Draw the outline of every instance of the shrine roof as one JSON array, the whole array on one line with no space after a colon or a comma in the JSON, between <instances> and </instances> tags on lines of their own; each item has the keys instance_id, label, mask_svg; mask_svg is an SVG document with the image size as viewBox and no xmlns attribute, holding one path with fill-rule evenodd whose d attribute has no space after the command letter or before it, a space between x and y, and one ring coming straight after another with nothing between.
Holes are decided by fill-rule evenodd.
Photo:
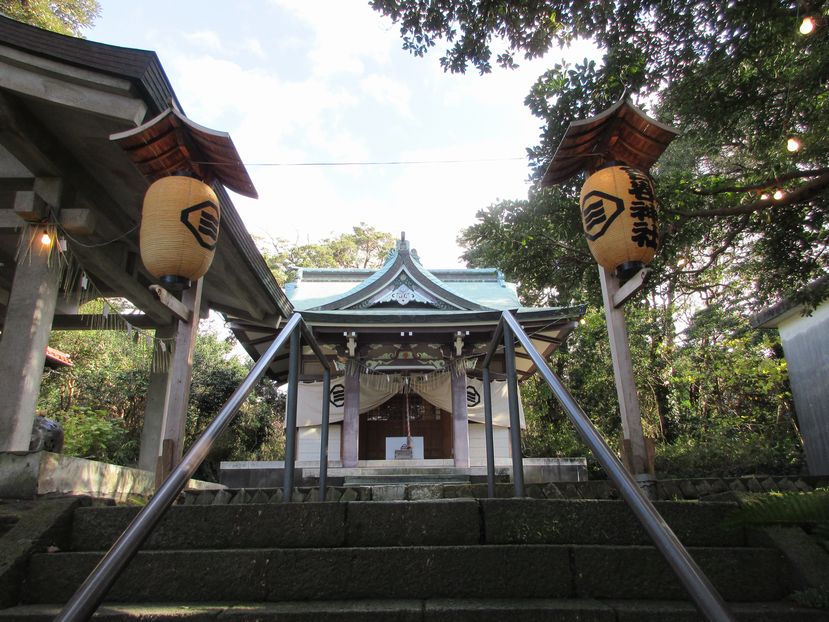
<instances>
[{"instance_id":1,"label":"shrine roof","mask_svg":"<svg viewBox=\"0 0 829 622\"><path fill-rule=\"evenodd\" d=\"M285 285L285 293L297 311L352 311L356 309L372 315L398 314L415 316L453 311L479 311L513 309L520 307L515 284L506 282L498 270L490 268L459 269L427 269L421 264L417 254L405 239L400 239L382 267L376 270L364 269L299 269L296 281ZM388 306L393 300L399 302L391 310Z\"/></svg>"}]
</instances>

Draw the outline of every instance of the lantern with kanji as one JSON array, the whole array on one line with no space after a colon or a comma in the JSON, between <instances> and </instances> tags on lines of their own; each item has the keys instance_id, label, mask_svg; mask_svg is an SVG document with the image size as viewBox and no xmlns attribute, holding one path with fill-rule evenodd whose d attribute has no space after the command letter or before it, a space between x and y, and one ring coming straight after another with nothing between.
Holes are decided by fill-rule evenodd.
<instances>
[{"instance_id":1,"label":"lantern with kanji","mask_svg":"<svg viewBox=\"0 0 829 622\"><path fill-rule=\"evenodd\" d=\"M256 199L257 193L228 134L206 128L190 121L173 105L142 126L111 136L127 153L144 176L152 182L144 197L140 230L140 250L143 263L148 272L169 290L182 290L205 275L211 265L219 236L221 216L219 199L210 184L216 181L242 195Z\"/></svg>"},{"instance_id":2,"label":"lantern with kanji","mask_svg":"<svg viewBox=\"0 0 829 622\"><path fill-rule=\"evenodd\" d=\"M678 134L677 130L646 115L623 97L617 103L594 117L570 123L542 180L542 186L558 185L585 170L589 173L581 191L579 207L584 231L590 249L598 264L622 280L629 278L653 259L658 245L658 235L654 186L648 172L668 145Z\"/></svg>"},{"instance_id":3,"label":"lantern with kanji","mask_svg":"<svg viewBox=\"0 0 829 622\"><path fill-rule=\"evenodd\" d=\"M657 248L658 238L654 189L649 175L633 167L609 165L600 169L588 177L582 188L580 198L580 209L583 227L589 247L597 263L623 278L630 276L649 263L653 258Z\"/></svg>"}]
</instances>

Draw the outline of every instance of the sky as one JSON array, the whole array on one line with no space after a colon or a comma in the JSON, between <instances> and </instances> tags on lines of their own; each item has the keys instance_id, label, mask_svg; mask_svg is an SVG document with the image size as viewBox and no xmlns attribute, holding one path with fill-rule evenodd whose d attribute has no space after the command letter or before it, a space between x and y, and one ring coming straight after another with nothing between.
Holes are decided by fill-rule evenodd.
<instances>
[{"instance_id":1,"label":"sky","mask_svg":"<svg viewBox=\"0 0 829 622\"><path fill-rule=\"evenodd\" d=\"M260 195L256 201L230 193L251 234L267 243L280 240L301 245L348 232L361 222L398 236L403 230L428 268L463 266L456 238L462 229L475 223L476 212L500 200L526 198L529 172L524 150L538 142L540 123L522 103L537 77L565 55L570 62L599 55L585 42L521 65L517 70L500 70L481 76L474 69L464 75L445 74L439 65L440 45L422 59L402 50L399 29L361 0L143 0L136 2L101 0L102 13L86 38L115 45L156 51L186 115L195 122L230 134ZM275 166L292 163L419 161L462 160L466 162L365 166Z\"/></svg>"}]
</instances>

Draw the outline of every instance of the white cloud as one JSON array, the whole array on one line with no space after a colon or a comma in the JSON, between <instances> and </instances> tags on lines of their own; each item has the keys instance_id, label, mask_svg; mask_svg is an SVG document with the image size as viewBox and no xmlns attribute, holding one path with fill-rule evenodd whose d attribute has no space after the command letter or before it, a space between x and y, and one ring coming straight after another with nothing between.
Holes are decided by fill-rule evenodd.
<instances>
[{"instance_id":1,"label":"white cloud","mask_svg":"<svg viewBox=\"0 0 829 622\"><path fill-rule=\"evenodd\" d=\"M196 46L216 51L221 50L222 47L220 37L214 31L197 31L199 32L184 33L183 36L184 40Z\"/></svg>"},{"instance_id":2,"label":"white cloud","mask_svg":"<svg viewBox=\"0 0 829 622\"><path fill-rule=\"evenodd\" d=\"M252 54L259 59L263 59L268 58L259 40L255 37L251 37L244 40L242 46L243 50Z\"/></svg>"},{"instance_id":3,"label":"white cloud","mask_svg":"<svg viewBox=\"0 0 829 622\"><path fill-rule=\"evenodd\" d=\"M363 92L381 104L388 104L393 108L402 116L407 117L411 117L412 113L410 105L411 96L411 92L406 84L387 76L376 74L372 74L365 77L360 80L360 87Z\"/></svg>"}]
</instances>

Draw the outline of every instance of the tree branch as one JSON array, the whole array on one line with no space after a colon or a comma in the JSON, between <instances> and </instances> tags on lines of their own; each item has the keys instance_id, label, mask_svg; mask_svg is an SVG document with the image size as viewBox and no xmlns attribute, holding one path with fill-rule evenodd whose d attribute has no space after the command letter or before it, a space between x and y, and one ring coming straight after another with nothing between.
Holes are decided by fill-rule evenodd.
<instances>
[{"instance_id":1,"label":"tree branch","mask_svg":"<svg viewBox=\"0 0 829 622\"><path fill-rule=\"evenodd\" d=\"M748 204L725 208L691 211L683 211L666 209L667 212L687 218L701 218L715 216L728 216L748 214L775 206L785 206L806 200L819 193L829 185L829 169L825 169L824 173L817 178L803 184L796 189L787 193L781 200L769 199L762 199Z\"/></svg>"},{"instance_id":2,"label":"tree branch","mask_svg":"<svg viewBox=\"0 0 829 622\"><path fill-rule=\"evenodd\" d=\"M760 190L780 185L785 182L795 179L814 177L829 173L829 167L802 171L795 171L780 175L770 179L754 184L740 186L736 185L728 186L720 186L710 189L692 189L692 192L699 195L712 195L730 192L743 192L747 191Z\"/></svg>"}]
</instances>

